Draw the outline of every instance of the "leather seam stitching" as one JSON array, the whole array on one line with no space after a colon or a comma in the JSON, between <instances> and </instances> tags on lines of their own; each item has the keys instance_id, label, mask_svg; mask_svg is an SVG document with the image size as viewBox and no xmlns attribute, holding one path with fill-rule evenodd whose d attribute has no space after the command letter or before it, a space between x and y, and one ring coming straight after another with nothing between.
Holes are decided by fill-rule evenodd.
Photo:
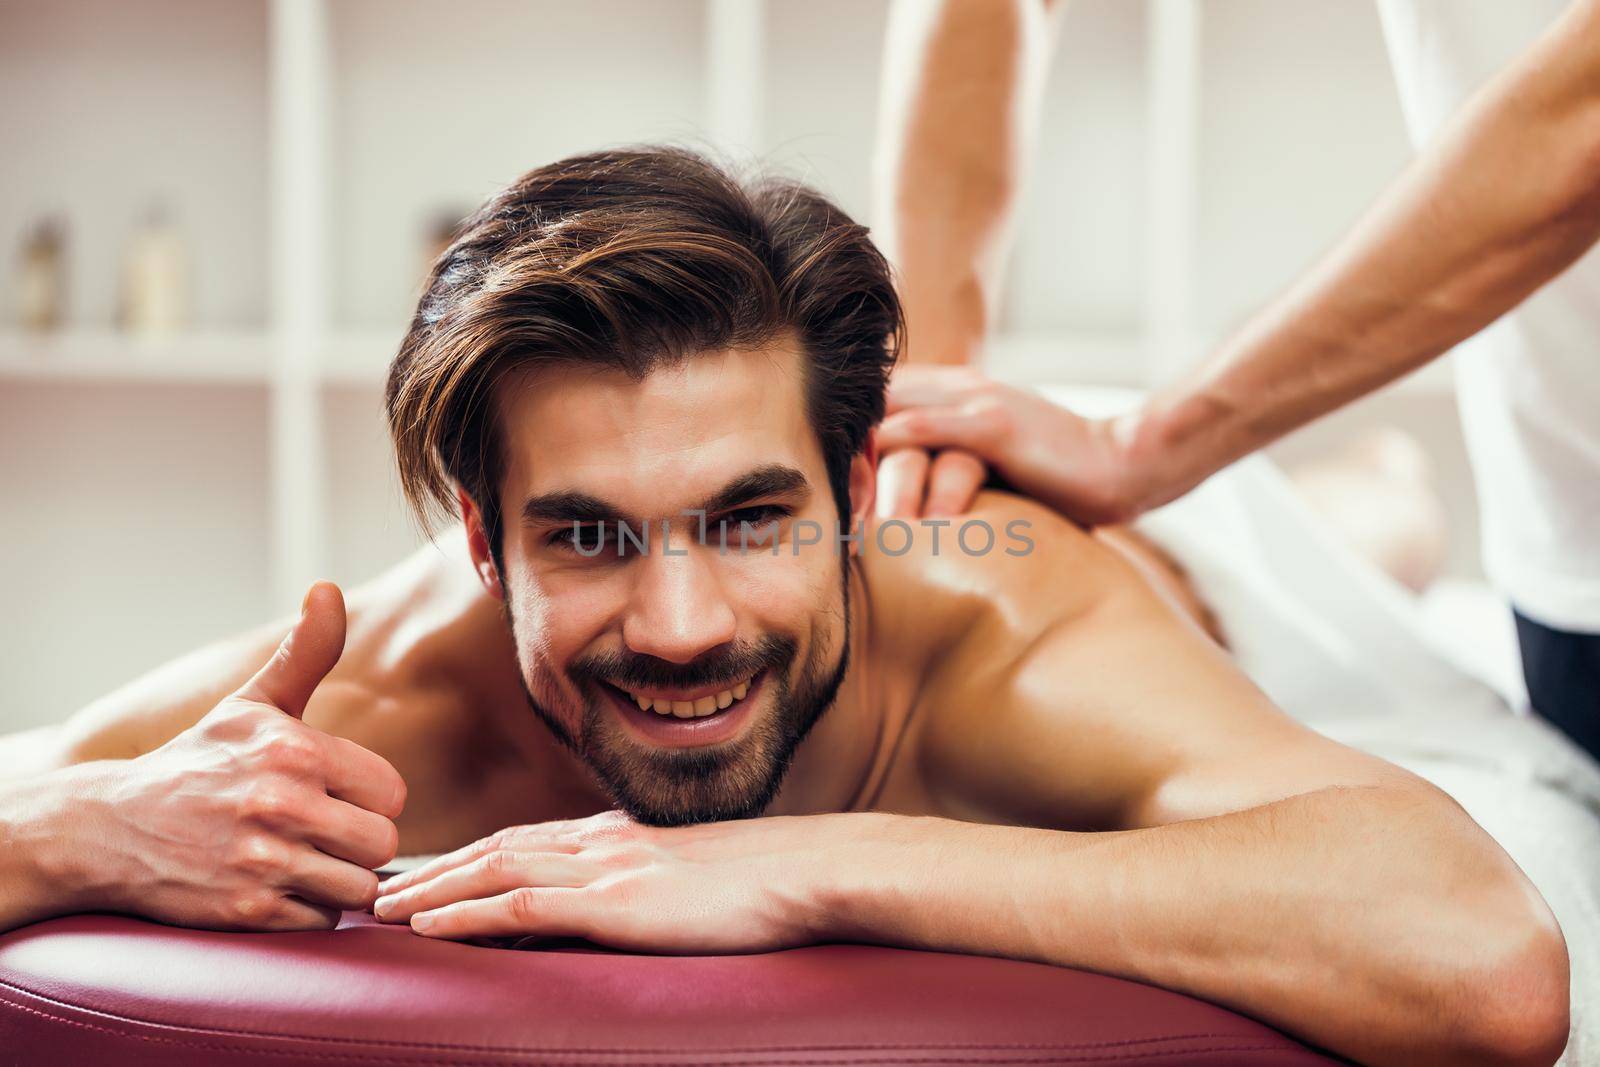
<instances>
[{"instance_id":1,"label":"leather seam stitching","mask_svg":"<svg viewBox=\"0 0 1600 1067\"><path fill-rule=\"evenodd\" d=\"M1220 1033L1188 1034L1098 1042L1054 1043L865 1043L842 1045L795 1045L730 1048L666 1047L627 1049L587 1046L489 1046L337 1037L188 1026L111 1013L53 998L0 979L0 987L66 1010L80 1012L101 1019L202 1037L300 1041L368 1048L390 1048L490 1054L516 1054L523 1053L628 1056L646 1056L664 1053L691 1053L705 1055L826 1052L862 1052L922 1049L933 1051L1052 1052L1091 1052L1095 1050L1131 1050L1131 1046L1236 1037ZM172 1043L186 1043L175 1037L130 1033L34 1008L13 998L5 998L19 1010L72 1025L135 1038ZM1284 1050L1282 1043L1210 1049L1185 1049L1186 1052L1221 1051ZM1171 1054L1171 1050L1113 1052L1119 1059ZM774 1062L841 1063L873 1062L865 1060L814 1061L770 1061ZM262 1050L294 1055L322 1055L314 1052L301 1053L293 1050ZM902 1060L901 1062L949 1062L942 1059ZM1032 1059L990 1062L1038 1062Z\"/></svg>"}]
</instances>

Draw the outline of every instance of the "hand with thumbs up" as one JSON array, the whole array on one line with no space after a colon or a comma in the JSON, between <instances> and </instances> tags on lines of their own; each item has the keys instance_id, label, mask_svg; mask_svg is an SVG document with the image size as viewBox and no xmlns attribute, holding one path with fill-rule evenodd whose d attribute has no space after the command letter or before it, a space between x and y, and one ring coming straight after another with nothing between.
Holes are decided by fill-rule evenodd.
<instances>
[{"instance_id":1,"label":"hand with thumbs up","mask_svg":"<svg viewBox=\"0 0 1600 1067\"><path fill-rule=\"evenodd\" d=\"M332 927L342 909L364 909L375 900L378 879L372 871L394 857L398 839L394 822L405 801L404 781L388 761L351 741L319 732L300 720L312 693L342 655L346 624L343 597L336 585L318 582L307 594L300 618L265 666L196 723L161 747L129 760L108 760L68 767L50 795L32 798L37 819L14 821L13 829L38 859L34 873L48 889L47 915L100 909L130 913L180 925L219 929L280 930ZM36 906L19 921L43 917Z\"/></svg>"}]
</instances>

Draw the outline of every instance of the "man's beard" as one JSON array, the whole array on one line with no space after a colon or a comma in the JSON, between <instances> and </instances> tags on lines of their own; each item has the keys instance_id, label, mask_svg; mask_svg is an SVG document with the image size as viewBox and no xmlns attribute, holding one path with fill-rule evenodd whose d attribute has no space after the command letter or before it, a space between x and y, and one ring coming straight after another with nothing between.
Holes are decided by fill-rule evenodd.
<instances>
[{"instance_id":1,"label":"man's beard","mask_svg":"<svg viewBox=\"0 0 1600 1067\"><path fill-rule=\"evenodd\" d=\"M802 741L836 698L848 666L851 641L848 576L843 589L843 631L840 651L831 669L825 661L830 650L819 640L791 685L789 674L798 652L794 639L769 635L755 644L735 644L707 659L680 664L629 654L606 653L575 661L567 671L577 690L587 696L607 683L621 689L726 687L759 671L765 671L764 691L772 692L772 711L748 725L740 739L720 745L682 748L651 748L629 739L594 695L585 700L580 736L576 737L535 698L520 670L529 705L557 739L590 767L607 789L616 805L640 823L663 826L747 818L760 815L774 799Z\"/></svg>"}]
</instances>

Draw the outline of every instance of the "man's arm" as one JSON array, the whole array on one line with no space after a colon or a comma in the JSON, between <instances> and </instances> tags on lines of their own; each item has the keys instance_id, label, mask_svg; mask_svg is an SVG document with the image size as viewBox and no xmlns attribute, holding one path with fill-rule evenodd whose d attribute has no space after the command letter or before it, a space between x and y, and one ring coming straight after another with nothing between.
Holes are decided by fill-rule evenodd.
<instances>
[{"instance_id":1,"label":"man's arm","mask_svg":"<svg viewBox=\"0 0 1600 1067\"><path fill-rule=\"evenodd\" d=\"M1310 731L1278 711L1194 625L1174 612L1111 549L1039 509L1029 536L1052 547L1047 559L987 561L991 604L975 613L964 639L928 677L915 715L925 719L917 754L928 787L954 819L904 822L877 837L886 858L849 868L856 880L831 897L855 930L907 944L1042 960L1130 977L1228 1005L1365 1064L1552 1063L1566 1039L1568 972L1562 935L1544 902L1514 863L1454 802L1427 782ZM982 497L973 517L1001 521L1010 513ZM1090 826L1112 833L1062 832Z\"/></svg>"},{"instance_id":2,"label":"man's arm","mask_svg":"<svg viewBox=\"0 0 1600 1067\"><path fill-rule=\"evenodd\" d=\"M1181 495L1214 472L1282 435L1425 364L1497 319L1571 264L1600 238L1600 0L1578 0L1548 33L1482 91L1393 185L1348 236L1303 279L1260 313L1196 372L1159 394L1141 411L1109 423L1093 423L1007 395L998 406L968 380L930 378L906 387L879 437L883 448L961 448L974 451L1021 488L1073 518L1091 522L1123 520ZM1043 466L1028 450L1052 455Z\"/></svg>"},{"instance_id":3,"label":"man's arm","mask_svg":"<svg viewBox=\"0 0 1600 1067\"><path fill-rule=\"evenodd\" d=\"M131 758L160 746L199 719L246 680L269 657L291 628L292 620L283 620L208 646L171 661L87 705L63 722L0 737L0 786L93 760Z\"/></svg>"},{"instance_id":4,"label":"man's arm","mask_svg":"<svg viewBox=\"0 0 1600 1067\"><path fill-rule=\"evenodd\" d=\"M341 909L366 907L375 897L377 880L371 871L395 855L405 784L389 762L345 738L325 734L300 721L312 694L342 656L346 628L345 606L338 588L324 582L308 594L300 620L261 654L255 670L199 711L192 707L216 685L233 683L232 653L152 676L180 683L167 701L138 687L57 731L37 731L7 739L2 752L31 762L0 783L0 931L56 915L88 910L127 912L181 925L253 929L323 928L336 922Z\"/></svg>"}]
</instances>

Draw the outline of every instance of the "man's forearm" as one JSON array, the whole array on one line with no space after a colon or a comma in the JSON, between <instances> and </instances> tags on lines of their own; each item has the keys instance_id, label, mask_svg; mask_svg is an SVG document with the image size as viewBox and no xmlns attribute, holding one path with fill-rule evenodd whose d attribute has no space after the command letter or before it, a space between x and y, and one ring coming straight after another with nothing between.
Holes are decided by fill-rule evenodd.
<instances>
[{"instance_id":1,"label":"man's forearm","mask_svg":"<svg viewBox=\"0 0 1600 1067\"><path fill-rule=\"evenodd\" d=\"M1195 374L1155 398L1146 411L1123 425L1130 455L1149 476L1147 507L1175 497L1220 468L1299 426L1419 367L1488 325L1556 275L1600 239L1600 2L1582 0L1532 49L1485 88L1381 199L1352 233L1302 281L1255 318Z\"/></svg>"},{"instance_id":2,"label":"man's forearm","mask_svg":"<svg viewBox=\"0 0 1600 1067\"><path fill-rule=\"evenodd\" d=\"M1052 28L1048 0L901 0L890 13L877 162L879 239L896 267L909 328L911 358L918 362L964 363L974 361L998 304L1001 271L1021 177L1026 168L1045 76Z\"/></svg>"},{"instance_id":3,"label":"man's forearm","mask_svg":"<svg viewBox=\"0 0 1600 1067\"><path fill-rule=\"evenodd\" d=\"M1127 832L1086 834L883 815L861 839L874 855L836 868L840 882L823 891L824 935L1035 960L1134 978L1234 1007L1326 1048L1369 1064L1538 1062L1551 1033L1565 1034L1565 989L1518 988L1521 977L1548 974L1551 953L1565 953L1555 922L1518 870L1464 814L1439 793L1422 786L1317 792L1225 816ZM1395 833L1423 822L1426 833ZM1559 1002L1563 1019L1549 1018Z\"/></svg>"},{"instance_id":4,"label":"man's forearm","mask_svg":"<svg viewBox=\"0 0 1600 1067\"><path fill-rule=\"evenodd\" d=\"M59 882L59 861L64 855L57 784L49 775L0 784L0 932L70 911L64 887Z\"/></svg>"}]
</instances>

